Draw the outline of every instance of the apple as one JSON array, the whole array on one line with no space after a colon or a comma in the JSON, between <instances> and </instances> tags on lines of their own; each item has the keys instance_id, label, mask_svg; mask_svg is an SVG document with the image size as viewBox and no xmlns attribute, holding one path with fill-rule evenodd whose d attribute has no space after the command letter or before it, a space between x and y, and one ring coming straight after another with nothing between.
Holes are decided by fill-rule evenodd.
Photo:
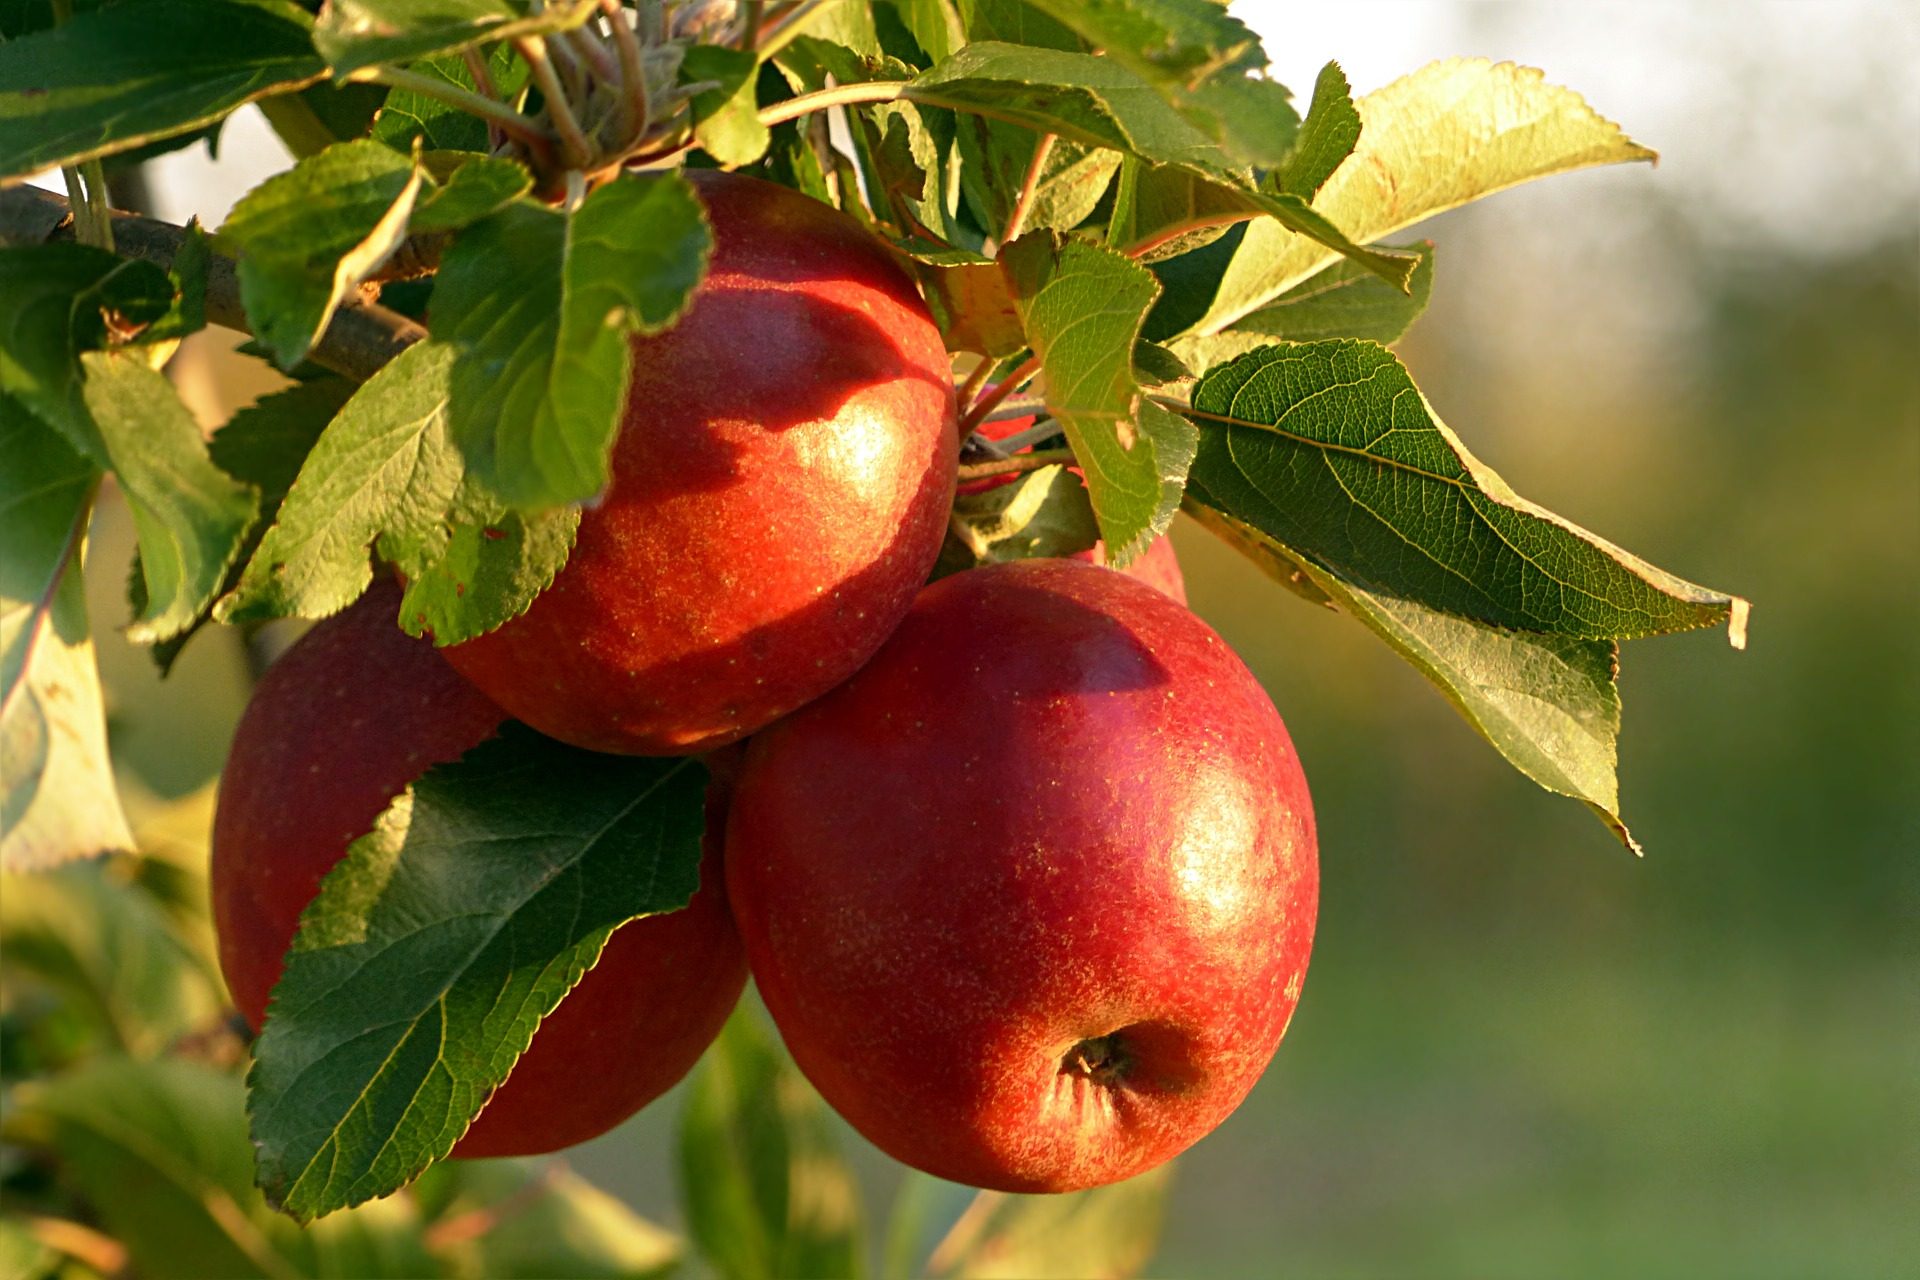
<instances>
[{"instance_id":1,"label":"apple","mask_svg":"<svg viewBox=\"0 0 1920 1280\"><path fill-rule=\"evenodd\" d=\"M716 241L709 270L687 313L669 331L633 342L634 368L607 493L583 513L571 560L525 614L489 634L445 650L452 664L513 716L556 738L593 750L645 754L695 754L739 739L841 683L871 655L902 617L938 557L953 494L957 441L949 359L925 304L886 248L845 214L784 187L736 174L691 172Z\"/></svg>"},{"instance_id":2,"label":"apple","mask_svg":"<svg viewBox=\"0 0 1920 1280\"><path fill-rule=\"evenodd\" d=\"M898 1159L942 1178L1009 1192L1063 1192L1125 1179L1167 1160L1215 1128L1241 1101L1273 1055L1298 1000L1314 929L1318 882L1315 827L1306 783L1284 724L1255 678L1207 624L1137 579L1061 558L982 566L932 583L872 661L842 686L751 740L729 811L727 883L758 988L794 1059L828 1102L871 1141Z\"/></svg>"},{"instance_id":3,"label":"apple","mask_svg":"<svg viewBox=\"0 0 1920 1280\"><path fill-rule=\"evenodd\" d=\"M398 630L399 586L382 581L346 611L316 625L267 671L241 719L220 785L213 835L211 886L220 964L237 1007L253 1029L261 1026L301 914L329 870L397 795L432 765L453 760L497 732L504 713L458 675L428 643ZM527 1051L453 1150L454 1157L538 1154L573 1145L610 1129L678 1082L714 1038L745 986L744 953L722 890L719 857L724 788L716 784L708 795L709 842L702 868L702 887L686 909L629 923L612 933L599 961L538 1028Z\"/></svg>"},{"instance_id":4,"label":"apple","mask_svg":"<svg viewBox=\"0 0 1920 1280\"><path fill-rule=\"evenodd\" d=\"M1155 539L1142 554L1120 571L1147 583L1183 605L1188 603L1182 570L1170 538L1164 535ZM1026 430L1034 424L1036 417L1030 415L981 424L977 431L988 439L997 441L1006 439ZM982 493L1015 481L1016 475L988 477L959 486L958 492L963 495ZM1107 562L1104 542L1096 542L1092 548L1075 553L1068 558L1104 566ZM984 391L991 392L994 384L988 384ZM1082 474L1077 466L1070 468L1077 474Z\"/></svg>"}]
</instances>

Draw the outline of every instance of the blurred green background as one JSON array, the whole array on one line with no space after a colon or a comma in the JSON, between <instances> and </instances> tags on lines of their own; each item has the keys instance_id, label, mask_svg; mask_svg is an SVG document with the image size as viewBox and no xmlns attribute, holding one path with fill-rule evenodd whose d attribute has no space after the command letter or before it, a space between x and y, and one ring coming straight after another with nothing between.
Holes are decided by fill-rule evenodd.
<instances>
[{"instance_id":1,"label":"blurred green background","mask_svg":"<svg viewBox=\"0 0 1920 1280\"><path fill-rule=\"evenodd\" d=\"M1732 653L1719 633L1636 642L1624 649L1623 812L1648 852L1635 861L1581 807L1537 791L1488 749L1432 690L1357 625L1279 592L1192 526L1175 531L1195 604L1267 683L1291 727L1315 790L1325 879L1318 943L1301 1010L1275 1063L1239 1115L1180 1162L1155 1274L1226 1276L1887 1276L1915 1274L1920 1245L1920 463L1920 22L1911 6L1768 4L1745 6L1360 5L1318 16L1258 3L1235 8L1264 32L1286 82L1304 86L1325 56L1341 56L1359 92L1440 55L1486 54L1540 65L1664 154L1662 167L1572 175L1428 223L1440 255L1434 305L1401 349L1441 417L1521 492L1676 572L1755 601L1750 650ZM132 785L164 798L191 794L216 772L250 676L233 635L200 637L168 685L102 625L116 748ZM574 1154L573 1167L670 1224L672 1103ZM214 168L188 155L153 174L160 212L210 216L279 159L243 120ZM179 374L211 415L260 391L204 341ZM899 1171L849 1136L877 1195ZM112 572L96 575L96 619L120 617ZM99 538L93 554L123 560L126 530ZM936 1189L935 1206L957 1212L959 1189Z\"/></svg>"}]
</instances>

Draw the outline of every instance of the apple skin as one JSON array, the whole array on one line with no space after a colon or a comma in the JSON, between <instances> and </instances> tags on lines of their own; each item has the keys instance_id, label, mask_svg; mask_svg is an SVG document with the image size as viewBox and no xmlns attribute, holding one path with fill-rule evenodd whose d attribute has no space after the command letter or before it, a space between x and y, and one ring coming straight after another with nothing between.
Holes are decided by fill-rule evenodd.
<instances>
[{"instance_id":1,"label":"apple skin","mask_svg":"<svg viewBox=\"0 0 1920 1280\"><path fill-rule=\"evenodd\" d=\"M454 760L495 733L505 715L450 668L427 641L409 637L395 625L401 589L382 581L346 611L318 624L267 671L243 715L221 783L213 833L211 888L220 963L236 1005L251 1027L259 1029L301 913L352 840L369 831L390 800L432 765ZM598 962L539 1027L526 1053L451 1153L455 1158L537 1154L573 1145L612 1128L680 1080L711 1042L740 996L746 976L743 950L721 887L720 848L726 789L718 784L708 790L708 834L701 888L686 909L629 923L613 932Z\"/></svg>"},{"instance_id":2,"label":"apple skin","mask_svg":"<svg viewBox=\"0 0 1920 1280\"><path fill-rule=\"evenodd\" d=\"M840 1114L889 1155L941 1178L1011 1192L1068 1192L1124 1179L1161 1164L1212 1130L1241 1102L1272 1056L1295 1007L1308 959L1318 900L1316 834L1306 782L1283 723L1254 677L1205 622L1133 578L1058 558L984 566L929 585L892 638L851 681L751 740L729 813L728 887L758 988L799 1067Z\"/></svg>"},{"instance_id":3,"label":"apple skin","mask_svg":"<svg viewBox=\"0 0 1920 1280\"><path fill-rule=\"evenodd\" d=\"M590 749L634 754L689 754L733 742L839 684L873 653L903 615L938 557L952 499L957 440L949 358L922 300L884 246L843 213L786 188L737 174L690 172L716 238L710 269L686 314L668 332L637 340L624 422L613 449L611 487L582 516L570 562L523 616L445 652L453 665L511 714L550 736Z\"/></svg>"},{"instance_id":4,"label":"apple skin","mask_svg":"<svg viewBox=\"0 0 1920 1280\"><path fill-rule=\"evenodd\" d=\"M1170 538L1164 535L1155 539L1146 550L1120 571L1143 581L1184 606L1188 603L1183 573ZM999 440L1008 438L1031 427L1035 420L1032 415L983 424L978 430L989 439ZM960 494L978 494L1013 482L1019 477L1008 475L987 478L959 486ZM1075 553L1068 558L1103 566L1107 565L1104 542L1096 542L1092 548ZM1072 467L1075 474L1081 474L1079 467Z\"/></svg>"}]
</instances>

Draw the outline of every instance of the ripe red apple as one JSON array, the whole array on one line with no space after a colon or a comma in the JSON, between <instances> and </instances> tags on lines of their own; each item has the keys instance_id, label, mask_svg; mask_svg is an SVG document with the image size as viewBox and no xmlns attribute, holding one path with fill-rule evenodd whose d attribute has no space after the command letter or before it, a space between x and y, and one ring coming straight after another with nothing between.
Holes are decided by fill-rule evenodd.
<instances>
[{"instance_id":1,"label":"ripe red apple","mask_svg":"<svg viewBox=\"0 0 1920 1280\"><path fill-rule=\"evenodd\" d=\"M1056 558L987 566L934 582L872 661L841 687L751 740L729 814L727 882L758 987L795 1060L827 1100L864 1135L898 1159L946 1179L1014 1192L1063 1192L1124 1179L1165 1161L1212 1130L1243 1099L1273 1054L1294 1009L1308 960L1317 902L1316 836L1307 787L1285 727L1254 677L1209 626L1161 594L1127 576Z\"/></svg>"},{"instance_id":2,"label":"ripe red apple","mask_svg":"<svg viewBox=\"0 0 1920 1280\"><path fill-rule=\"evenodd\" d=\"M1169 537L1161 536L1121 571L1146 583L1183 605L1187 603L1183 572ZM997 441L1009 438L1031 427L1036 419L1029 415L982 424L978 431L989 439ZM1018 477L1013 474L972 481L958 488L961 494L977 494L1014 482ZM1068 558L1105 566L1105 542L1097 542L1092 548L1075 553Z\"/></svg>"},{"instance_id":3,"label":"ripe red apple","mask_svg":"<svg viewBox=\"0 0 1920 1280\"><path fill-rule=\"evenodd\" d=\"M401 591L392 583L379 583L348 610L315 626L266 672L242 718L220 786L211 863L212 897L221 966L240 1013L258 1030L303 909L352 841L367 832L392 798L434 764L450 761L495 733L504 714L452 670L427 641L412 639L394 625ZM700 890L686 909L629 923L614 932L597 964L540 1025L527 1051L453 1150L454 1157L536 1154L574 1145L614 1126L679 1081L717 1034L745 984L744 954L720 885L718 822L725 799L717 786L708 793L709 841Z\"/></svg>"},{"instance_id":4,"label":"ripe red apple","mask_svg":"<svg viewBox=\"0 0 1920 1280\"><path fill-rule=\"evenodd\" d=\"M551 736L594 750L646 754L693 753L734 741L827 691L861 666L897 624L937 558L952 500L957 444L949 359L923 301L883 245L839 211L784 187L735 174L692 172L716 239L709 272L687 313L665 334L635 340L633 376L605 497L583 514L570 562L525 614L488 635L445 650L450 662L509 713Z\"/></svg>"}]
</instances>

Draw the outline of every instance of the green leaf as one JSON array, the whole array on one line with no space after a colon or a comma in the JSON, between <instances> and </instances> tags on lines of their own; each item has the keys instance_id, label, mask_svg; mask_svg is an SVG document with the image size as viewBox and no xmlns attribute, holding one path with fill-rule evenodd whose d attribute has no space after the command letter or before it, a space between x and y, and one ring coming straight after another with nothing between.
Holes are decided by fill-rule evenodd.
<instances>
[{"instance_id":1,"label":"green leaf","mask_svg":"<svg viewBox=\"0 0 1920 1280\"><path fill-rule=\"evenodd\" d=\"M1351 262L1338 260L1232 327L1213 336L1190 334L1170 344L1175 352L1204 371L1257 348L1279 342L1309 342L1337 338L1359 338L1385 345L1397 341L1427 307L1432 290L1434 251L1431 241L1399 246L1420 257L1407 293L1401 293Z\"/></svg>"},{"instance_id":2,"label":"green leaf","mask_svg":"<svg viewBox=\"0 0 1920 1280\"><path fill-rule=\"evenodd\" d=\"M1204 500L1321 567L1367 589L1494 626L1591 639L1627 638L1727 623L1732 643L1743 645L1747 602L1678 579L1520 498L1473 456L1435 415L1394 355L1373 343L1342 340L1262 348L1209 371L1193 390L1191 416L1202 425L1190 480Z\"/></svg>"},{"instance_id":3,"label":"green leaf","mask_svg":"<svg viewBox=\"0 0 1920 1280\"><path fill-rule=\"evenodd\" d=\"M713 81L719 85L692 96L690 104L696 143L725 168L754 163L766 153L770 137L768 127L758 120L756 90L759 59L752 51L698 44L687 48L679 71L682 83Z\"/></svg>"},{"instance_id":4,"label":"green leaf","mask_svg":"<svg viewBox=\"0 0 1920 1280\"><path fill-rule=\"evenodd\" d=\"M409 235L429 235L457 230L491 215L530 191L533 175L517 161L464 152L431 151L421 158L434 184L416 206L408 223Z\"/></svg>"},{"instance_id":5,"label":"green leaf","mask_svg":"<svg viewBox=\"0 0 1920 1280\"><path fill-rule=\"evenodd\" d=\"M321 78L325 68L313 49L310 18L295 5L278 0L126 0L122 3L79 15L58 28L0 44L0 185L53 165L72 164L205 127L240 106L267 94L303 86Z\"/></svg>"},{"instance_id":6,"label":"green leaf","mask_svg":"<svg viewBox=\"0 0 1920 1280\"><path fill-rule=\"evenodd\" d=\"M1302 578L1315 597L1353 616L1422 673L1502 756L1545 790L1584 801L1631 851L1641 852L1620 817L1616 771L1620 705L1616 684L1618 650L1615 642L1495 629L1356 586L1205 504L1205 494L1197 485L1188 511L1288 587L1299 592Z\"/></svg>"},{"instance_id":7,"label":"green leaf","mask_svg":"<svg viewBox=\"0 0 1920 1280\"><path fill-rule=\"evenodd\" d=\"M1311 106L1294 148L1275 177L1280 190L1309 200L1354 150L1362 131L1362 120L1352 100L1348 82L1337 62L1329 62L1319 73Z\"/></svg>"},{"instance_id":8,"label":"green leaf","mask_svg":"<svg viewBox=\"0 0 1920 1280\"><path fill-rule=\"evenodd\" d=\"M1160 288L1147 269L1110 250L1052 233L1034 233L1004 247L1000 258L1029 342L1042 364L1047 407L1061 423L1083 472L1111 564L1122 568L1168 527L1177 508L1196 437L1192 427L1142 395L1130 358L1145 316Z\"/></svg>"},{"instance_id":9,"label":"green leaf","mask_svg":"<svg viewBox=\"0 0 1920 1280\"><path fill-rule=\"evenodd\" d=\"M1141 1274L1155 1253L1165 1213L1171 1166L1165 1165L1121 1183L1067 1195L1013 1195L974 1202L987 1211L959 1249L947 1257L935 1256L929 1275L960 1280L1014 1280L1031 1276L1070 1275L1097 1280L1116 1280Z\"/></svg>"},{"instance_id":10,"label":"green leaf","mask_svg":"<svg viewBox=\"0 0 1920 1280\"><path fill-rule=\"evenodd\" d=\"M130 868L122 862L92 861L24 875L0 875L0 942L5 945L10 983L26 979L43 983L94 1024L99 1034L123 1052L136 1057L157 1056L179 1037L217 1020L225 1001L212 976L177 938L163 909L131 883Z\"/></svg>"},{"instance_id":11,"label":"green leaf","mask_svg":"<svg viewBox=\"0 0 1920 1280\"><path fill-rule=\"evenodd\" d=\"M271 1200L301 1221L394 1191L447 1153L529 1042L538 1024L595 961L612 929L632 918L683 907L697 887L705 771L695 760L615 757L571 749L511 723L499 737L420 778L330 872L304 916L273 997L249 1081L259 1180Z\"/></svg>"},{"instance_id":12,"label":"green leaf","mask_svg":"<svg viewBox=\"0 0 1920 1280\"><path fill-rule=\"evenodd\" d=\"M553 32L579 26L598 8L598 0L559 0L543 5L524 0L392 0L329 0L314 30L312 42L326 58L336 78L375 64L408 62L512 37Z\"/></svg>"},{"instance_id":13,"label":"green leaf","mask_svg":"<svg viewBox=\"0 0 1920 1280\"><path fill-rule=\"evenodd\" d=\"M913 39L932 62L937 62L947 57L965 41L957 15L947 0L891 0L891 6Z\"/></svg>"},{"instance_id":14,"label":"green leaf","mask_svg":"<svg viewBox=\"0 0 1920 1280\"><path fill-rule=\"evenodd\" d=\"M963 165L960 171L962 190L979 224L997 233L1007 225L1025 184L1039 136L1030 130L975 115L961 115L957 122L956 141ZM1090 147L1070 140L1056 140L1045 159L1024 223L1024 230L1073 229L1093 214L1121 165L1121 155L1111 149Z\"/></svg>"},{"instance_id":15,"label":"green leaf","mask_svg":"<svg viewBox=\"0 0 1920 1280\"><path fill-rule=\"evenodd\" d=\"M447 1234L440 1252L451 1255L457 1275L484 1276L496 1280L657 1280L675 1270L684 1248L681 1240L554 1160L449 1161L428 1170L414 1187L415 1197L437 1212L436 1224L466 1218L489 1223L484 1231L471 1236Z\"/></svg>"},{"instance_id":16,"label":"green leaf","mask_svg":"<svg viewBox=\"0 0 1920 1280\"><path fill-rule=\"evenodd\" d=\"M354 382L329 374L266 396L237 412L211 439L208 450L216 465L231 476L255 487L260 493L260 509L223 581L219 596L234 591L306 457L326 427L356 388ZM149 647L148 652L163 678L168 675L187 643L213 616L215 601L208 601L184 630ZM128 594L134 617L148 609L143 560L136 550L133 572L129 575Z\"/></svg>"},{"instance_id":17,"label":"green leaf","mask_svg":"<svg viewBox=\"0 0 1920 1280\"><path fill-rule=\"evenodd\" d=\"M1292 146L1299 121L1285 88L1253 77L1268 63L1257 36L1214 0L1028 0L1153 86L1172 107L1240 164L1270 166L1283 160Z\"/></svg>"},{"instance_id":18,"label":"green leaf","mask_svg":"<svg viewBox=\"0 0 1920 1280\"><path fill-rule=\"evenodd\" d=\"M362 140L335 144L261 183L237 203L218 236L236 254L242 300L255 336L273 352L282 369L291 369L305 357L347 295L398 248L426 176L415 163L376 141Z\"/></svg>"},{"instance_id":19,"label":"green leaf","mask_svg":"<svg viewBox=\"0 0 1920 1280\"><path fill-rule=\"evenodd\" d=\"M218 594L259 509L254 489L233 479L213 464L199 427L168 380L149 365L129 355L89 351L81 356L84 402L95 431L95 459L114 471L131 509L138 535L147 607L126 631L137 644L165 640L186 631Z\"/></svg>"},{"instance_id":20,"label":"green leaf","mask_svg":"<svg viewBox=\"0 0 1920 1280\"><path fill-rule=\"evenodd\" d=\"M23 870L112 849L131 849L133 841L120 806L108 755L102 702L89 632L79 554L97 471L13 399L0 393L0 533L0 869Z\"/></svg>"},{"instance_id":21,"label":"green leaf","mask_svg":"<svg viewBox=\"0 0 1920 1280\"><path fill-rule=\"evenodd\" d=\"M458 353L452 369L450 413L454 438L479 479L517 510L534 511L594 498L607 484L609 452L624 409L633 334L658 332L677 320L705 271L712 240L699 201L684 177L627 177L598 188L572 213L519 202L463 231L443 257L434 298L434 334Z\"/></svg>"},{"instance_id":22,"label":"green leaf","mask_svg":"<svg viewBox=\"0 0 1920 1280\"><path fill-rule=\"evenodd\" d=\"M67 244L0 250L0 389L61 433L70 446L102 468L114 471L133 512L140 542L148 606L128 633L139 644L181 634L220 585L256 509L255 495L211 464L200 430L168 381L139 357L96 350L166 320L177 306L173 282L153 264L128 262L87 246Z\"/></svg>"},{"instance_id":23,"label":"green leaf","mask_svg":"<svg viewBox=\"0 0 1920 1280\"><path fill-rule=\"evenodd\" d=\"M137 339L144 344L179 340L205 328L205 293L212 256L209 238L199 225L197 218L191 218L183 229L184 234L167 273L175 298L164 314L140 331Z\"/></svg>"},{"instance_id":24,"label":"green leaf","mask_svg":"<svg viewBox=\"0 0 1920 1280\"><path fill-rule=\"evenodd\" d=\"M744 1007L735 1013L702 1062L682 1114L679 1142L680 1183L690 1234L707 1261L725 1280L772 1280L808 1276L857 1277L864 1273L859 1188L836 1148L824 1106Z\"/></svg>"},{"instance_id":25,"label":"green leaf","mask_svg":"<svg viewBox=\"0 0 1920 1280\"><path fill-rule=\"evenodd\" d=\"M1189 253L1222 236L1228 226L1258 217L1261 205L1252 195L1206 180L1189 171L1173 166L1148 164L1129 156L1121 168L1114 206L1107 233L1107 244L1145 263L1156 263Z\"/></svg>"},{"instance_id":26,"label":"green leaf","mask_svg":"<svg viewBox=\"0 0 1920 1280\"><path fill-rule=\"evenodd\" d=\"M138 1274L156 1280L203 1280L207 1277L264 1276L279 1280L304 1275L401 1278L436 1274L437 1268L421 1245L415 1210L403 1197L367 1206L302 1229L272 1213L249 1181L254 1157L247 1140L243 1087L234 1075L173 1057L144 1062L107 1056L66 1075L21 1086L4 1128L8 1139L58 1156L60 1169L99 1216L103 1226L126 1245Z\"/></svg>"},{"instance_id":27,"label":"green leaf","mask_svg":"<svg viewBox=\"0 0 1920 1280\"><path fill-rule=\"evenodd\" d=\"M492 145L486 122L458 107L410 89L391 89L372 126L371 137L409 155L417 139L428 151L439 150L487 153ZM509 102L521 92L529 77L529 69L508 43L499 43L488 52L486 63L493 88ZM410 62L405 69L470 92L480 91L463 57L455 54Z\"/></svg>"},{"instance_id":28,"label":"green leaf","mask_svg":"<svg viewBox=\"0 0 1920 1280\"><path fill-rule=\"evenodd\" d=\"M1595 113L1577 93L1545 82L1541 72L1507 63L1457 59L1435 63L1362 98L1356 105L1364 128L1353 154L1315 194L1312 207L1362 243L1371 242L1436 214L1534 178L1592 165L1654 159L1654 153L1630 141L1616 125ZM1199 333L1214 334L1262 307L1326 265L1333 256L1327 247L1281 225L1255 224L1222 277L1208 312L1192 327Z\"/></svg>"},{"instance_id":29,"label":"green leaf","mask_svg":"<svg viewBox=\"0 0 1920 1280\"><path fill-rule=\"evenodd\" d=\"M966 38L973 42L993 41L1077 52L1085 50L1085 43L1075 32L1023 0L956 0Z\"/></svg>"},{"instance_id":30,"label":"green leaf","mask_svg":"<svg viewBox=\"0 0 1920 1280\"><path fill-rule=\"evenodd\" d=\"M371 579L370 546L410 581L403 613L417 635L425 612L440 644L476 636L518 615L563 566L578 515L570 510L503 524L503 505L467 475L449 432L448 410L454 353L442 343L429 342L410 348L358 389L315 444L236 586L215 607L221 622L327 616L356 600Z\"/></svg>"},{"instance_id":31,"label":"green leaf","mask_svg":"<svg viewBox=\"0 0 1920 1280\"><path fill-rule=\"evenodd\" d=\"M0 248L0 388L60 432L77 451L92 454L98 441L82 398L79 353L108 346L117 339L134 336L165 316L175 303L174 287L164 271L151 263L125 261L91 246L64 243L20 248Z\"/></svg>"},{"instance_id":32,"label":"green leaf","mask_svg":"<svg viewBox=\"0 0 1920 1280\"><path fill-rule=\"evenodd\" d=\"M1252 213L1262 213L1375 271L1397 287L1404 287L1413 264L1395 255L1362 248L1297 196L1257 190L1244 166L1165 102L1153 87L1110 58L990 43L975 43L913 81L904 94L909 100L983 115L1089 144L1122 150L1158 164L1171 164L1238 192ZM1255 113L1273 114L1271 103Z\"/></svg>"},{"instance_id":33,"label":"green leaf","mask_svg":"<svg viewBox=\"0 0 1920 1280\"><path fill-rule=\"evenodd\" d=\"M1050 465L1018 477L1014 482L956 498L950 532L935 571L937 577L991 563L1038 557L1066 557L1091 549L1101 536L1084 482L1064 465Z\"/></svg>"}]
</instances>

